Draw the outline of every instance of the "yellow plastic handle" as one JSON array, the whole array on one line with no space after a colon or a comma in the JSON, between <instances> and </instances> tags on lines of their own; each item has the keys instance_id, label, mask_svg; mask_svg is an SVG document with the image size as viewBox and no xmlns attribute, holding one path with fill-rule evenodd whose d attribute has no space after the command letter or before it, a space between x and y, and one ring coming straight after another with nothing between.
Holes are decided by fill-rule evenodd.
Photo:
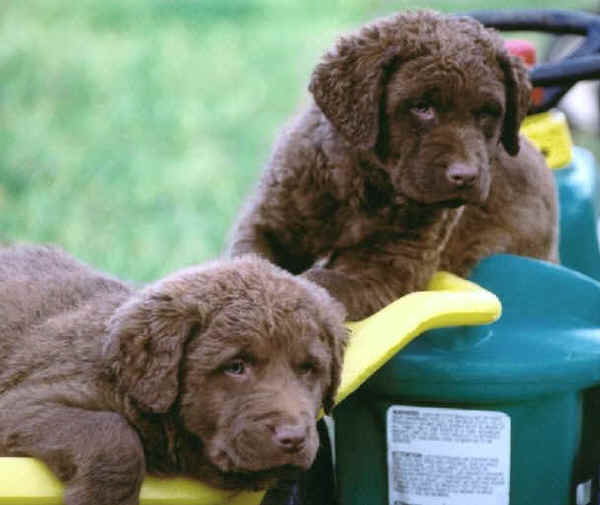
<instances>
[{"instance_id":1,"label":"yellow plastic handle","mask_svg":"<svg viewBox=\"0 0 600 505\"><path fill-rule=\"evenodd\" d=\"M427 291L412 293L403 297L372 316L359 322L348 323L351 335L344 362L341 385L336 399L338 403L354 391L395 354L421 333L429 329L446 326L487 324L496 320L501 315L501 306L497 297L477 285L448 273L439 272L432 279ZM0 458L0 505L58 505L62 504L63 486L42 462L29 458ZM162 479L146 477L142 487L140 497L140 505L259 505L265 492L251 492L234 493L216 489L186 478Z\"/></svg>"}]
</instances>

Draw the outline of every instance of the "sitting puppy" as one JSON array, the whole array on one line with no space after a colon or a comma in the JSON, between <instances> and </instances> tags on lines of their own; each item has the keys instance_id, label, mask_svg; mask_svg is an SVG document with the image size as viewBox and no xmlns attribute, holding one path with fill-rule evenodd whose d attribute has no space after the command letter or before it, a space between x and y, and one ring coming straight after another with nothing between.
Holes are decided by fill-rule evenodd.
<instances>
[{"instance_id":1,"label":"sitting puppy","mask_svg":"<svg viewBox=\"0 0 600 505\"><path fill-rule=\"evenodd\" d=\"M0 456L32 456L45 462L66 485L64 500L67 505L121 505L138 503L139 488L145 473L189 476L225 489L258 489L293 471L310 467L317 449L316 419L321 406L330 410L339 381L342 355L346 337L343 308L321 288L289 274L254 256L183 270L138 291L114 279L98 273L56 249L34 246L16 246L0 249Z\"/></svg>"},{"instance_id":2,"label":"sitting puppy","mask_svg":"<svg viewBox=\"0 0 600 505\"><path fill-rule=\"evenodd\" d=\"M503 252L557 261L557 205L553 177L541 155L519 135L519 126L528 109L530 87L522 61L508 54L500 37L471 18L440 15L431 11L411 11L373 22L355 33L340 39L313 72L310 87L314 100L282 134L257 190L242 213L232 234L231 255L255 252L295 274L301 274L325 287L346 306L351 320L366 317L405 293L423 288L435 270L442 268L464 276L483 256Z\"/></svg>"}]
</instances>

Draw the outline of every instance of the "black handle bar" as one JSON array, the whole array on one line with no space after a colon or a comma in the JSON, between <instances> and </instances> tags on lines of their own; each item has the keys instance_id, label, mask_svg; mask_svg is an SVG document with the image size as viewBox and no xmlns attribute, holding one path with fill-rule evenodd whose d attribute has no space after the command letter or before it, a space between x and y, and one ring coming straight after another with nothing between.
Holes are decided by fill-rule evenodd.
<instances>
[{"instance_id":1,"label":"black handle bar","mask_svg":"<svg viewBox=\"0 0 600 505\"><path fill-rule=\"evenodd\" d=\"M585 37L580 45L562 60L537 65L532 68L530 74L533 86L546 86L542 103L532 107L531 112L541 112L553 107L576 82L580 80L600 78L600 28L600 16L579 11L551 9L527 9L523 10L479 10L466 13L475 18L486 26L504 31L535 31L556 34L574 34Z\"/></svg>"}]
</instances>

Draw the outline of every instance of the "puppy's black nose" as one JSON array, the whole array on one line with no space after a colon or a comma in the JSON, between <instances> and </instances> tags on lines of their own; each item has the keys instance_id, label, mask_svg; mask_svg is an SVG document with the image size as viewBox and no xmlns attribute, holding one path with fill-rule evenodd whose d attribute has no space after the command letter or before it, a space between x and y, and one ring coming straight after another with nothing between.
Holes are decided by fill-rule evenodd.
<instances>
[{"instance_id":1,"label":"puppy's black nose","mask_svg":"<svg viewBox=\"0 0 600 505\"><path fill-rule=\"evenodd\" d=\"M474 185L479 175L478 167L472 164L460 162L455 162L450 164L446 172L446 176L449 182L455 186L460 187L468 187Z\"/></svg>"},{"instance_id":2,"label":"puppy's black nose","mask_svg":"<svg viewBox=\"0 0 600 505\"><path fill-rule=\"evenodd\" d=\"M301 450L305 443L306 439L306 430L304 426L298 425L284 425L275 428L273 437L276 444L285 452L297 452Z\"/></svg>"}]
</instances>

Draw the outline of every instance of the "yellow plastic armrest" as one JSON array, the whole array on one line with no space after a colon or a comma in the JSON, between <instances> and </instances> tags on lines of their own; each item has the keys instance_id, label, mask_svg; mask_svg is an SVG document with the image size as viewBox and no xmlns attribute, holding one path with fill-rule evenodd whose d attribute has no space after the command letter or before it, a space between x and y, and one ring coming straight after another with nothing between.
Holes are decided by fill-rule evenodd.
<instances>
[{"instance_id":1,"label":"yellow plastic armrest","mask_svg":"<svg viewBox=\"0 0 600 505\"><path fill-rule=\"evenodd\" d=\"M372 316L360 322L348 323L351 335L345 358L341 384L336 401L340 402L355 390L396 353L422 332L437 327L463 325L478 325L494 322L501 314L501 304L495 295L472 283L448 273L439 272L432 279L427 291L412 293L401 298ZM42 462L30 458L0 458L0 505L62 505L63 486ZM183 478L163 479L146 477L141 490L140 505L259 505L264 495L264 491L235 493L215 489L192 480Z\"/></svg>"},{"instance_id":2,"label":"yellow plastic armrest","mask_svg":"<svg viewBox=\"0 0 600 505\"><path fill-rule=\"evenodd\" d=\"M475 284L447 272L437 272L431 280L427 291L414 292L404 296L368 318L358 322L348 323L351 334L349 343L345 356L340 387L336 399L337 404L353 392L401 349L424 331L435 328L452 326L489 324L501 316L501 303L495 295Z\"/></svg>"},{"instance_id":3,"label":"yellow plastic armrest","mask_svg":"<svg viewBox=\"0 0 600 505\"><path fill-rule=\"evenodd\" d=\"M41 462L32 458L2 457L0 461L0 505L62 505L62 499L64 491L63 486L48 468ZM153 477L147 477L142 486L140 496L140 505L259 505L265 492L245 492L237 493L215 489L193 480L184 478L177 478L161 479Z\"/></svg>"}]
</instances>

